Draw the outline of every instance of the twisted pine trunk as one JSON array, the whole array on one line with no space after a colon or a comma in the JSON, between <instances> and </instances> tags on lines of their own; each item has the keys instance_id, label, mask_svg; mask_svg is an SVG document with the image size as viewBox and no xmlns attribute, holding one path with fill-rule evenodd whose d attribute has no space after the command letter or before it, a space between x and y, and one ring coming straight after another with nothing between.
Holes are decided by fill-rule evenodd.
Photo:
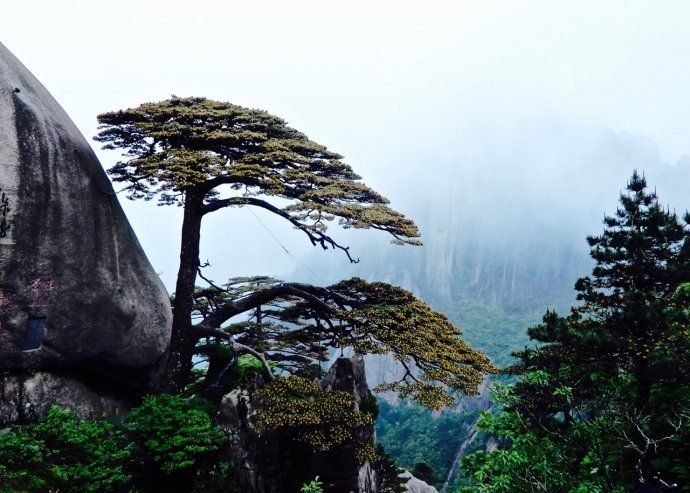
<instances>
[{"instance_id":1,"label":"twisted pine trunk","mask_svg":"<svg viewBox=\"0 0 690 493\"><path fill-rule=\"evenodd\" d=\"M203 203L203 198L187 193L184 204L184 215L182 227L180 257L180 264L176 283L170 352L162 387L162 391L168 393L179 393L184 388L192 369L192 359L196 342L196 338L192 331L192 314L194 302L193 296L199 264L200 232L203 215L202 209Z\"/></svg>"}]
</instances>

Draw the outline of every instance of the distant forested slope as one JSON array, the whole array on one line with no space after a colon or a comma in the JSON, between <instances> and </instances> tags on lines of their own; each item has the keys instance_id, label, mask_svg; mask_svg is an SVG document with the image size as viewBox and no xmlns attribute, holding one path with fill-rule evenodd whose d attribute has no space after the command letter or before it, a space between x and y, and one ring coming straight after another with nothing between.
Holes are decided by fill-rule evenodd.
<instances>
[{"instance_id":1,"label":"distant forested slope","mask_svg":"<svg viewBox=\"0 0 690 493\"><path fill-rule=\"evenodd\" d=\"M497 136L497 142L469 142L470 138L458 139L458 152L446 161L410 163L391 179L389 196L422 228L424 247L394 247L375 235L353 235L352 251L363 260L352 266L334 254L315 253L304 261L310 273L329 272L320 279L323 283L354 276L398 284L413 291L462 327L466 341L488 353L500 367L511 362L510 352L528 345L526 327L539 321L547 307L565 310L575 303L573 285L577 278L592 269L585 236L599 231L604 212L616 210L616 191L623 189L633 169L643 171L658 190L662 202L690 206L690 159L682 159L674 166L662 162L655 146L645 138L596 129L544 123L523 129L522 138ZM441 481L452 467L454 452L474 432L470 424L477 412L462 404L440 415L388 400L377 423L379 439L403 467L409 468L422 458L433 465ZM391 360L368 360L368 373L371 384L397 372Z\"/></svg>"}]
</instances>

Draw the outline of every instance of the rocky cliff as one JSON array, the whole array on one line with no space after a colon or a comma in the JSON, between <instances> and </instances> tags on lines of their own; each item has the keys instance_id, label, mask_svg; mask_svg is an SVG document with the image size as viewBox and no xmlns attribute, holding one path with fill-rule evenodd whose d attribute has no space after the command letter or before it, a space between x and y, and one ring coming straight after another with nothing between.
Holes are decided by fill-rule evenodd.
<instances>
[{"instance_id":1,"label":"rocky cliff","mask_svg":"<svg viewBox=\"0 0 690 493\"><path fill-rule=\"evenodd\" d=\"M374 467L368 462L360 465L353 442L346 442L334 446L326 452L318 453L278 433L256 433L256 412L262 404L256 398L256 389L262 385L261 380L248 381L245 389L232 391L223 398L219 415L219 424L227 431L230 438L229 458L240 475L241 489L249 493L295 493L304 484L318 476L326 493L379 493L381 480ZM355 396L357 410L364 400L369 398L370 392L367 382L364 361L359 358L340 357L334 361L328 372L320 382L323 387L350 393ZM409 473L404 473L408 491L416 493L435 493L434 488L415 478ZM357 432L357 441L363 443L375 441L375 432L372 426L363 426Z\"/></svg>"},{"instance_id":2,"label":"rocky cliff","mask_svg":"<svg viewBox=\"0 0 690 493\"><path fill-rule=\"evenodd\" d=\"M18 413L25 418L52 403L66 404L88 415L100 412L103 382L109 382L106 394L125 394L157 387L169 342L171 317L167 293L148 261L121 208L106 174L86 141L66 114L41 83L0 43L0 368L5 375L0 383L0 419L14 419L17 409L29 408L35 411ZM54 389L68 386L74 391L68 399ZM75 402L77 389L89 411ZM43 375L37 379L30 376L37 372ZM112 398L113 406L122 399Z\"/></svg>"},{"instance_id":3,"label":"rocky cliff","mask_svg":"<svg viewBox=\"0 0 690 493\"><path fill-rule=\"evenodd\" d=\"M410 472L404 471L406 472L401 476L406 479L406 483L407 493L438 493L438 490L434 487L419 479L414 477Z\"/></svg>"},{"instance_id":4,"label":"rocky cliff","mask_svg":"<svg viewBox=\"0 0 690 493\"><path fill-rule=\"evenodd\" d=\"M219 415L219 423L228 432L230 439L231 461L241 473L241 486L244 491L255 493L292 493L299 490L302 485L318 476L324 485L324 491L331 493L378 493L376 473L369 463L359 464L354 444L346 442L323 453L318 453L280 433L259 433L255 432L256 412L262 402L256 399L255 392L263 383L259 380L248 382L245 390L235 390L223 398ZM360 359L340 358L335 361L321 382L322 387L348 392L355 396L357 407L369 394L364 368L364 362ZM375 439L373 427L367 426L356 431L358 440L362 443L371 442Z\"/></svg>"}]
</instances>

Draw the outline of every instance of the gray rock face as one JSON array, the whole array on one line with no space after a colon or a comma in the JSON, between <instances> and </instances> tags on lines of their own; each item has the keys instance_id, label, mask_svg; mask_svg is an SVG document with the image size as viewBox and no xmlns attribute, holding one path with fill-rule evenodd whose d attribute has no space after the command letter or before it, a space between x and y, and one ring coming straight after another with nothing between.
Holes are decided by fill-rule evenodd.
<instances>
[{"instance_id":1,"label":"gray rock face","mask_svg":"<svg viewBox=\"0 0 690 493\"><path fill-rule=\"evenodd\" d=\"M327 373L320 382L322 387L331 390L337 390L347 392L354 395L358 406L363 400L368 398L370 391L367 380L364 360L358 357L339 357L334 362Z\"/></svg>"},{"instance_id":2,"label":"gray rock face","mask_svg":"<svg viewBox=\"0 0 690 493\"><path fill-rule=\"evenodd\" d=\"M345 443L322 454L315 454L312 460L312 469L315 474L319 474L324 484L324 490L335 493L348 493L352 491L359 493L374 493L378 492L376 473L368 462L360 466L353 443ZM355 357L351 358L341 357L335 361L321 381L321 386L327 389L347 392L355 396L356 401L355 409L359 410L360 403L369 397L370 391L367 383L364 359ZM372 426L364 426L355 431L358 441L365 443L375 441L375 432Z\"/></svg>"},{"instance_id":3,"label":"gray rock face","mask_svg":"<svg viewBox=\"0 0 690 493\"><path fill-rule=\"evenodd\" d=\"M253 395L257 388L250 383L252 387L251 391L236 389L222 398L219 414L216 422L228 433L228 459L240 473L238 479L240 490L249 493L281 493L285 491L284 470L285 461L284 448L276 437L270 434L261 434L256 429L256 412L261 403Z\"/></svg>"},{"instance_id":4,"label":"gray rock face","mask_svg":"<svg viewBox=\"0 0 690 493\"><path fill-rule=\"evenodd\" d=\"M0 44L0 370L14 372L26 369L49 371L68 371L85 375L99 375L133 389L148 389L158 384L169 346L171 318L167 292L150 265L117 200L110 182L88 144L70 119L47 91L5 47Z\"/></svg>"},{"instance_id":5,"label":"gray rock face","mask_svg":"<svg viewBox=\"0 0 690 493\"><path fill-rule=\"evenodd\" d=\"M93 419L101 417L118 415L124 410L130 408L132 403L127 398L117 394L112 388L106 389L99 387L94 388L78 378L65 374L39 372L32 375L16 375L3 378L0 382L0 414L5 422L22 423L33 422L44 416L53 405L70 410L79 416L86 419Z\"/></svg>"},{"instance_id":6,"label":"gray rock face","mask_svg":"<svg viewBox=\"0 0 690 493\"><path fill-rule=\"evenodd\" d=\"M436 488L417 478L407 471L400 476L407 479L406 486L408 493L438 493L438 490Z\"/></svg>"},{"instance_id":7,"label":"gray rock face","mask_svg":"<svg viewBox=\"0 0 690 493\"><path fill-rule=\"evenodd\" d=\"M229 459L240 472L239 479L242 491L250 493L291 493L299 491L301 485L312 480L318 475L323 484L324 490L330 493L375 493L379 491L377 474L368 462L360 466L356 456L355 444L346 442L338 445L323 453L316 453L311 449L277 433L258 433L255 428L256 422L256 412L263 404L255 396L255 390L263 385L259 382L249 382L245 390L235 390L223 397L217 423L227 431L229 439ZM366 381L364 361L360 359L340 357L335 361L321 382L323 387L352 393L356 398L356 406L370 395ZM373 441L375 432L372 426L364 426L355 432L362 442Z\"/></svg>"}]
</instances>

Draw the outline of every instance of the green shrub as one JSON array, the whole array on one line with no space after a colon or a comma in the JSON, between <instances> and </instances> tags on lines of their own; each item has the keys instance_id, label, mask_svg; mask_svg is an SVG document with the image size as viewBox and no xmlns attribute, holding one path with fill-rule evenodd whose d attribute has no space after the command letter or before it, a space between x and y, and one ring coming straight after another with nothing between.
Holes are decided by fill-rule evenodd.
<instances>
[{"instance_id":1,"label":"green shrub","mask_svg":"<svg viewBox=\"0 0 690 493\"><path fill-rule=\"evenodd\" d=\"M126 424L127 431L140 448L142 458L166 474L189 469L201 461L207 456L219 450L225 437L224 433L213 425L208 414L192 404L176 396L163 395L146 397L141 406L133 410Z\"/></svg>"},{"instance_id":2,"label":"green shrub","mask_svg":"<svg viewBox=\"0 0 690 493\"><path fill-rule=\"evenodd\" d=\"M201 401L186 401L178 397L164 395L148 397L122 422L113 423L103 420L83 420L64 410L53 407L39 423L13 427L0 436L0 493L46 491L73 492L150 491L228 491L232 486L229 480L228 465L222 458L221 449L226 441L225 433L214 426Z\"/></svg>"},{"instance_id":3,"label":"green shrub","mask_svg":"<svg viewBox=\"0 0 690 493\"><path fill-rule=\"evenodd\" d=\"M255 357L249 354L245 354L238 357L236 370L238 378L241 382L247 376L255 374L262 374L264 370L263 363ZM273 366L272 362L268 363Z\"/></svg>"},{"instance_id":4,"label":"green shrub","mask_svg":"<svg viewBox=\"0 0 690 493\"><path fill-rule=\"evenodd\" d=\"M40 472L44 470L45 458L45 443L32 437L26 433L7 433L0 438L0 485L0 492L9 492L15 490L33 490L45 487L47 482L45 477L41 477Z\"/></svg>"},{"instance_id":5,"label":"green shrub","mask_svg":"<svg viewBox=\"0 0 690 493\"><path fill-rule=\"evenodd\" d=\"M406 480L400 475L405 471L399 468L381 444L376 444L376 460L374 465L377 475L380 493L403 493L407 491Z\"/></svg>"},{"instance_id":6,"label":"green shrub","mask_svg":"<svg viewBox=\"0 0 690 493\"><path fill-rule=\"evenodd\" d=\"M323 493L323 484L317 475L316 478L309 483L304 484L300 489L300 493Z\"/></svg>"},{"instance_id":7,"label":"green shrub","mask_svg":"<svg viewBox=\"0 0 690 493\"><path fill-rule=\"evenodd\" d=\"M378 418L380 410L376 396L370 391L367 396L360 402L359 407L359 411L370 414L374 423Z\"/></svg>"},{"instance_id":8,"label":"green shrub","mask_svg":"<svg viewBox=\"0 0 690 493\"><path fill-rule=\"evenodd\" d=\"M0 491L84 491L89 492L112 491L130 483L132 478L125 468L132 455L133 448L110 423L103 421L86 421L58 408L52 408L43 420L38 423L16 428L0 437Z\"/></svg>"}]
</instances>

